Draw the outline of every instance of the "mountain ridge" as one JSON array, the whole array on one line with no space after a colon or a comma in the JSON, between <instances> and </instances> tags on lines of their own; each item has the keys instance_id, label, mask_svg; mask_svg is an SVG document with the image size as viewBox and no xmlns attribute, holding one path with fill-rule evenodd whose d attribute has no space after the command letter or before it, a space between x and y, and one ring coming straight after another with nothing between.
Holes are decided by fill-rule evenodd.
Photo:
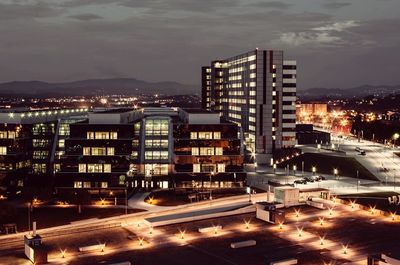
<instances>
[{"instance_id":1,"label":"mountain ridge","mask_svg":"<svg viewBox=\"0 0 400 265\"><path fill-rule=\"evenodd\" d=\"M87 79L68 82L48 82L36 80L22 81L13 81L2 83L0 83L0 95L37 96L67 96L71 95L83 96L103 94L124 94L128 95L147 94L162 94L175 95L196 94L200 94L200 90L198 86L195 85L183 84L173 81L149 82L133 78L103 78L99 79Z\"/></svg>"}]
</instances>

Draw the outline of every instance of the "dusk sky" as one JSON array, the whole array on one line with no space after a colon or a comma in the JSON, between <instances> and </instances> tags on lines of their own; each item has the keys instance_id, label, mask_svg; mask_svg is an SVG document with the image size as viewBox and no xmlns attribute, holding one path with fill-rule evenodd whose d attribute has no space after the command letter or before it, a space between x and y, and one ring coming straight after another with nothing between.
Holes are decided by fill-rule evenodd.
<instances>
[{"instance_id":1,"label":"dusk sky","mask_svg":"<svg viewBox=\"0 0 400 265\"><path fill-rule=\"evenodd\" d=\"M200 85L200 68L214 59L229 57L258 47L262 49L280 49L285 51L287 59L296 59L298 64L298 89L314 87L349 87L367 84L400 84L399 64L400 60L400 0L294 0L290 1L232 0L16 0L0 0L0 82L19 80L66 81L94 78L131 77L148 81L173 81Z\"/></svg>"}]
</instances>

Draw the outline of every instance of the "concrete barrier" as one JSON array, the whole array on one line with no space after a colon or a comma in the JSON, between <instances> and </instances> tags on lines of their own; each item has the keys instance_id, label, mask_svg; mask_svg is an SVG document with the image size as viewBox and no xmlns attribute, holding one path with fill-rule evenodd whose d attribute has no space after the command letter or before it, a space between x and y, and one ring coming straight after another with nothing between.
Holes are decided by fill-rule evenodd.
<instances>
[{"instance_id":1,"label":"concrete barrier","mask_svg":"<svg viewBox=\"0 0 400 265\"><path fill-rule=\"evenodd\" d=\"M235 249L240 248L254 246L256 245L256 241L254 240L247 240L249 241L244 241L231 243L231 248Z\"/></svg>"},{"instance_id":2,"label":"concrete barrier","mask_svg":"<svg viewBox=\"0 0 400 265\"><path fill-rule=\"evenodd\" d=\"M222 226L218 225L219 226L215 226L200 228L199 227L198 232L203 233L208 233L222 230Z\"/></svg>"},{"instance_id":3,"label":"concrete barrier","mask_svg":"<svg viewBox=\"0 0 400 265\"><path fill-rule=\"evenodd\" d=\"M94 251L99 250L104 250L105 246L105 244L97 244L95 245L91 245L87 246L79 247L79 251L82 252Z\"/></svg>"},{"instance_id":4,"label":"concrete barrier","mask_svg":"<svg viewBox=\"0 0 400 265\"><path fill-rule=\"evenodd\" d=\"M125 262L116 263L108 264L109 265L131 265L131 262L127 261Z\"/></svg>"},{"instance_id":5,"label":"concrete barrier","mask_svg":"<svg viewBox=\"0 0 400 265\"><path fill-rule=\"evenodd\" d=\"M145 225L152 227L156 227L175 224L195 221L208 219L224 217L243 214L256 212L254 204L249 206L245 206L238 209L213 213L205 213L200 215L196 215L192 216L190 212L178 214L161 216L157 216L157 218L161 218L165 217L165 219L155 220L151 220L154 218L146 218L144 221ZM179 216L184 215L186 216Z\"/></svg>"},{"instance_id":6,"label":"concrete barrier","mask_svg":"<svg viewBox=\"0 0 400 265\"><path fill-rule=\"evenodd\" d=\"M297 259L285 259L287 260L275 261L270 263L270 265L293 265L297 264L298 260L297 262Z\"/></svg>"},{"instance_id":7,"label":"concrete barrier","mask_svg":"<svg viewBox=\"0 0 400 265\"><path fill-rule=\"evenodd\" d=\"M306 203L307 205L320 209L325 209L325 207L323 203L319 202L311 201L307 200Z\"/></svg>"}]
</instances>

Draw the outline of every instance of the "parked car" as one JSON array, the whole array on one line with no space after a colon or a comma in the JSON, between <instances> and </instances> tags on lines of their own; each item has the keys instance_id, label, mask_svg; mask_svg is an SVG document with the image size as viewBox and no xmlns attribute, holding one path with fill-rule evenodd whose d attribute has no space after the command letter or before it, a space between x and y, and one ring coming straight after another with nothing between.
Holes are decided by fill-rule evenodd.
<instances>
[{"instance_id":1,"label":"parked car","mask_svg":"<svg viewBox=\"0 0 400 265\"><path fill-rule=\"evenodd\" d=\"M367 153L363 150L362 150L358 153L361 155L365 156L366 154Z\"/></svg>"},{"instance_id":2,"label":"parked car","mask_svg":"<svg viewBox=\"0 0 400 265\"><path fill-rule=\"evenodd\" d=\"M312 177L305 177L304 179L308 182L314 182L314 178Z\"/></svg>"},{"instance_id":3,"label":"parked car","mask_svg":"<svg viewBox=\"0 0 400 265\"><path fill-rule=\"evenodd\" d=\"M295 180L294 183L295 184L307 184L307 181L304 179L297 179L299 180Z\"/></svg>"}]
</instances>

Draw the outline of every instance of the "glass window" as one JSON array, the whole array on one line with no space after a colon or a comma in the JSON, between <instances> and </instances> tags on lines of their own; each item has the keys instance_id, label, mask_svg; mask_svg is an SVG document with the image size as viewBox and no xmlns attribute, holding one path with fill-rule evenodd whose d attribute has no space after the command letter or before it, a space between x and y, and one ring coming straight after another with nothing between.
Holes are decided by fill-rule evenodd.
<instances>
[{"instance_id":1,"label":"glass window","mask_svg":"<svg viewBox=\"0 0 400 265\"><path fill-rule=\"evenodd\" d=\"M221 132L214 132L214 139L221 139Z\"/></svg>"},{"instance_id":2,"label":"glass window","mask_svg":"<svg viewBox=\"0 0 400 265\"><path fill-rule=\"evenodd\" d=\"M94 139L94 132L87 132L87 139Z\"/></svg>"},{"instance_id":3,"label":"glass window","mask_svg":"<svg viewBox=\"0 0 400 265\"><path fill-rule=\"evenodd\" d=\"M198 173L201 172L200 169L200 164L193 164L193 171L194 173Z\"/></svg>"},{"instance_id":4,"label":"glass window","mask_svg":"<svg viewBox=\"0 0 400 265\"><path fill-rule=\"evenodd\" d=\"M65 139L62 139L58 141L58 147L60 148L64 148L65 146Z\"/></svg>"},{"instance_id":5,"label":"glass window","mask_svg":"<svg viewBox=\"0 0 400 265\"><path fill-rule=\"evenodd\" d=\"M108 188L108 182L101 182L101 188Z\"/></svg>"},{"instance_id":6,"label":"glass window","mask_svg":"<svg viewBox=\"0 0 400 265\"><path fill-rule=\"evenodd\" d=\"M106 155L106 148L104 147L98 148L100 147L92 147L91 150L91 154L94 156L102 156Z\"/></svg>"},{"instance_id":7,"label":"glass window","mask_svg":"<svg viewBox=\"0 0 400 265\"><path fill-rule=\"evenodd\" d=\"M111 172L111 164L104 164L104 172L108 173Z\"/></svg>"},{"instance_id":8,"label":"glass window","mask_svg":"<svg viewBox=\"0 0 400 265\"><path fill-rule=\"evenodd\" d=\"M7 131L0 131L0 139L6 139L7 137Z\"/></svg>"},{"instance_id":9,"label":"glass window","mask_svg":"<svg viewBox=\"0 0 400 265\"><path fill-rule=\"evenodd\" d=\"M115 153L115 148L113 147L108 147L107 150L107 155L109 156L113 156Z\"/></svg>"},{"instance_id":10,"label":"glass window","mask_svg":"<svg viewBox=\"0 0 400 265\"><path fill-rule=\"evenodd\" d=\"M80 181L75 181L74 184L74 188L82 188L82 182Z\"/></svg>"},{"instance_id":11,"label":"glass window","mask_svg":"<svg viewBox=\"0 0 400 265\"><path fill-rule=\"evenodd\" d=\"M14 131L8 131L8 139L15 139L16 137L16 132Z\"/></svg>"},{"instance_id":12,"label":"glass window","mask_svg":"<svg viewBox=\"0 0 400 265\"><path fill-rule=\"evenodd\" d=\"M95 139L109 139L109 132L95 132Z\"/></svg>"},{"instance_id":13,"label":"glass window","mask_svg":"<svg viewBox=\"0 0 400 265\"><path fill-rule=\"evenodd\" d=\"M91 182L83 182L83 187L86 188L91 188Z\"/></svg>"},{"instance_id":14,"label":"glass window","mask_svg":"<svg viewBox=\"0 0 400 265\"><path fill-rule=\"evenodd\" d=\"M190 135L190 139L198 139L198 135L197 137L198 133L196 132L191 132Z\"/></svg>"},{"instance_id":15,"label":"glass window","mask_svg":"<svg viewBox=\"0 0 400 265\"><path fill-rule=\"evenodd\" d=\"M0 155L6 155L7 153L7 147L3 146L1 146L0 149Z\"/></svg>"},{"instance_id":16,"label":"glass window","mask_svg":"<svg viewBox=\"0 0 400 265\"><path fill-rule=\"evenodd\" d=\"M214 155L214 148L212 147L201 147L200 150L200 155Z\"/></svg>"},{"instance_id":17,"label":"glass window","mask_svg":"<svg viewBox=\"0 0 400 265\"><path fill-rule=\"evenodd\" d=\"M192 152L190 153L194 156L200 155L199 154L199 148L195 147L192 147Z\"/></svg>"},{"instance_id":18,"label":"glass window","mask_svg":"<svg viewBox=\"0 0 400 265\"><path fill-rule=\"evenodd\" d=\"M225 164L217 164L217 171L220 172L225 172Z\"/></svg>"},{"instance_id":19,"label":"glass window","mask_svg":"<svg viewBox=\"0 0 400 265\"><path fill-rule=\"evenodd\" d=\"M79 172L81 173L85 173L86 171L86 164L79 164Z\"/></svg>"},{"instance_id":20,"label":"glass window","mask_svg":"<svg viewBox=\"0 0 400 265\"><path fill-rule=\"evenodd\" d=\"M223 155L223 148L221 147L216 147L215 150L215 155Z\"/></svg>"},{"instance_id":21,"label":"glass window","mask_svg":"<svg viewBox=\"0 0 400 265\"><path fill-rule=\"evenodd\" d=\"M200 139L212 139L212 132L199 132L198 137Z\"/></svg>"},{"instance_id":22,"label":"glass window","mask_svg":"<svg viewBox=\"0 0 400 265\"><path fill-rule=\"evenodd\" d=\"M110 139L118 139L118 133L116 132L110 132Z\"/></svg>"},{"instance_id":23,"label":"glass window","mask_svg":"<svg viewBox=\"0 0 400 265\"><path fill-rule=\"evenodd\" d=\"M90 147L84 147L83 150L83 155L90 155Z\"/></svg>"}]
</instances>

